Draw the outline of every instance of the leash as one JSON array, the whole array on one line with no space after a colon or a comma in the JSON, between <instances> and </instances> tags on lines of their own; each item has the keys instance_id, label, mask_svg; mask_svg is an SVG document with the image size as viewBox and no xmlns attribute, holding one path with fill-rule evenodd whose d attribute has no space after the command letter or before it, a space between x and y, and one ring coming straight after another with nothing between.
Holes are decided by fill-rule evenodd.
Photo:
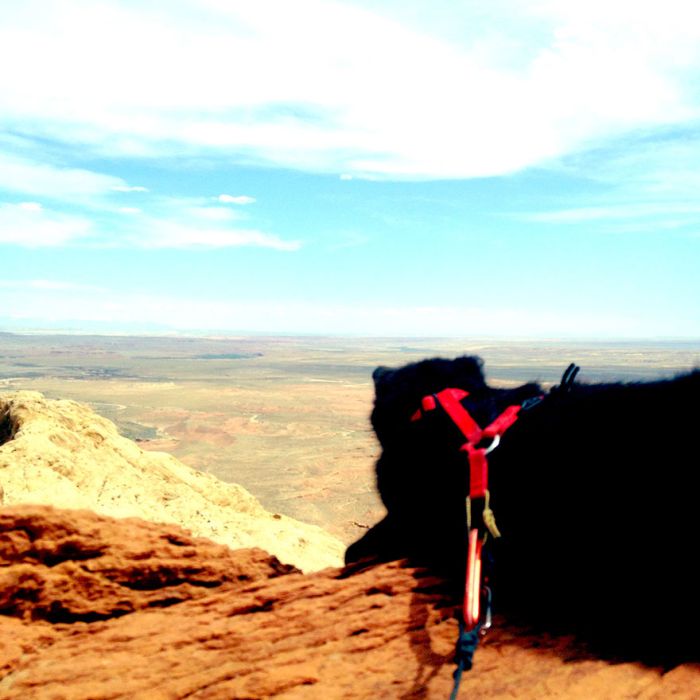
<instances>
[{"instance_id":1,"label":"leash","mask_svg":"<svg viewBox=\"0 0 700 700\"><path fill-rule=\"evenodd\" d=\"M521 413L532 409L544 399L543 395L527 399L520 404L510 405L485 428L481 428L461 402L470 395L463 389L448 388L436 393L423 397L420 408L411 416L411 421L420 420L424 415L440 406L460 431L466 440L459 449L467 455L469 469L469 494L466 500L466 508L468 535L467 561L464 600L454 660L457 665L453 675L454 684L450 700L457 700L463 671L472 669L474 655L480 639L491 626L491 591L482 565L484 548L487 543L489 534L495 539L501 536L496 524L495 517L490 507L490 493L488 489L488 455L499 445L501 437L518 419ZM572 390L580 367L572 362L566 369L559 384L549 391L553 394L567 394ZM484 447L484 441L491 441Z\"/></svg>"},{"instance_id":2,"label":"leash","mask_svg":"<svg viewBox=\"0 0 700 700\"><path fill-rule=\"evenodd\" d=\"M486 427L482 429L461 402L470 395L466 390L449 388L422 398L420 409L411 417L412 421L420 420L426 413L436 409L439 404L467 440L459 449L467 456L469 468L469 494L466 500L468 539L464 600L455 655L454 685L450 700L456 700L463 672L472 668L474 654L480 638L491 627L491 592L482 565L484 548L487 543L489 534L494 538L500 537L493 512L490 507L490 493L488 489L488 454L497 447L503 434L516 422L522 410L528 410L538 404L543 397L530 398L521 404L509 406Z\"/></svg>"},{"instance_id":3,"label":"leash","mask_svg":"<svg viewBox=\"0 0 700 700\"><path fill-rule=\"evenodd\" d=\"M466 630L464 622L460 619L459 622L459 635L456 648L455 661L457 667L453 674L454 684L452 692L450 696L450 700L457 700L461 680L464 670L471 670L473 657L479 640L480 628L478 627L470 631Z\"/></svg>"}]
</instances>

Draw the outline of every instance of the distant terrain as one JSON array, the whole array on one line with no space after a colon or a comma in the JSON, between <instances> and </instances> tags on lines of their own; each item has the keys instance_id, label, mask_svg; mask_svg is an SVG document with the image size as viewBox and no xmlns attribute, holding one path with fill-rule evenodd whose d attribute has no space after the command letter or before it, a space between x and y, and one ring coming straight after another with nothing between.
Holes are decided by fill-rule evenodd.
<instances>
[{"instance_id":1,"label":"distant terrain","mask_svg":"<svg viewBox=\"0 0 700 700\"><path fill-rule=\"evenodd\" d=\"M534 379L548 385L557 381L569 361L582 365L582 381L636 380L668 375L700 365L700 342L599 343L465 341L430 339L290 338L254 337L151 337L19 334L0 333L0 392L27 389L40 391L50 398L66 398L88 403L99 413L115 422L123 435L139 441L142 448L167 451L185 463L227 481L239 483L254 494L266 508L320 526L349 543L383 514L374 486L373 466L378 450L368 420L373 398L371 372L378 365L394 366L434 355L478 354L484 358L489 381L506 386Z\"/></svg>"}]
</instances>

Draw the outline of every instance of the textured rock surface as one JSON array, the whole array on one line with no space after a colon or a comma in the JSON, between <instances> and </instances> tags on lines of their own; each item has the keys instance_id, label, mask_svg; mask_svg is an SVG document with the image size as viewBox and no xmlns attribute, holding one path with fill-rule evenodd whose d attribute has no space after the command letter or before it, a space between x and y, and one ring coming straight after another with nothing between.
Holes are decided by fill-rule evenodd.
<instances>
[{"instance_id":1,"label":"textured rock surface","mask_svg":"<svg viewBox=\"0 0 700 700\"><path fill-rule=\"evenodd\" d=\"M277 560L260 549L243 550L242 554L203 538L194 538L178 527L151 523L138 519L112 519L86 511L60 511L48 506L16 506L0 512L0 613L20 618L56 622L94 621L116 617L144 608L163 607L204 595L209 590L230 584L263 579L298 570Z\"/></svg>"},{"instance_id":2,"label":"textured rock surface","mask_svg":"<svg viewBox=\"0 0 700 700\"><path fill-rule=\"evenodd\" d=\"M211 475L192 469L168 454L144 451L135 443L119 435L114 425L84 405L71 401L46 399L38 392L17 392L0 395L0 504L38 503L67 508L84 508L115 517L140 517L151 521L176 523L192 531L195 535L207 537L233 548L258 546L307 572L341 564L345 545L318 527L301 523L285 516L267 512L253 496L239 485L222 482Z\"/></svg>"},{"instance_id":3,"label":"textured rock surface","mask_svg":"<svg viewBox=\"0 0 700 700\"><path fill-rule=\"evenodd\" d=\"M115 522L89 514L23 507L4 509L1 569L11 582L14 571L34 569L45 582L69 564L73 567L70 584L42 586L35 611L30 601L8 606L0 617L0 699L213 698L447 698L451 689L452 653L456 631L449 602L440 581L398 562L365 569L328 570L311 574L283 573L278 563L255 551L222 552L222 547L189 537L176 527L157 526L132 520ZM631 663L610 663L586 654L570 640L536 636L501 623L477 651L475 669L464 676L461 698L696 698L700 696L700 668L690 664L665 672ZM45 620L54 600L62 610L84 610L88 602L103 612L115 606L114 582L123 587L132 612L117 607L116 616L91 622L51 623ZM92 587L93 576L110 584ZM4 601L14 599L6 584ZM32 543L30 533L39 533Z\"/></svg>"}]
</instances>

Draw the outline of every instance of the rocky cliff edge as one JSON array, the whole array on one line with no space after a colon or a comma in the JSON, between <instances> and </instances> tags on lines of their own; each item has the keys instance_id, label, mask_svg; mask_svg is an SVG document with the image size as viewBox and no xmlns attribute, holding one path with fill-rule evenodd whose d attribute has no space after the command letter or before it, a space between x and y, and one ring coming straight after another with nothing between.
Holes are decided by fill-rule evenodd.
<instances>
[{"instance_id":1,"label":"rocky cliff edge","mask_svg":"<svg viewBox=\"0 0 700 700\"><path fill-rule=\"evenodd\" d=\"M85 511L64 511L42 506L17 506L1 509L0 523L0 699L4 700L47 700L168 699L195 698L217 700L265 698L446 699L452 689L452 656L456 632L453 604L441 581L400 561L369 568L330 569L305 576L259 550L231 550L205 539L193 537L175 525L158 525L135 519L117 520ZM665 671L632 663L614 663L593 657L570 639L535 635L500 622L478 648L473 671L465 673L459 698L519 698L626 699L697 698L700 694L700 666L684 665Z\"/></svg>"},{"instance_id":2,"label":"rocky cliff edge","mask_svg":"<svg viewBox=\"0 0 700 700\"><path fill-rule=\"evenodd\" d=\"M256 498L239 485L222 482L213 476L191 468L166 453L146 452L135 443L119 434L113 423L97 415L88 406L67 400L49 400L38 392L22 391L0 395L0 504L9 505L24 503L46 504L66 508L84 508L115 517L139 517L150 521L176 523L190 530L194 535L207 537L233 548L257 546L307 572L341 564L344 550L342 542L316 526L305 524L283 515L266 512Z\"/></svg>"}]
</instances>

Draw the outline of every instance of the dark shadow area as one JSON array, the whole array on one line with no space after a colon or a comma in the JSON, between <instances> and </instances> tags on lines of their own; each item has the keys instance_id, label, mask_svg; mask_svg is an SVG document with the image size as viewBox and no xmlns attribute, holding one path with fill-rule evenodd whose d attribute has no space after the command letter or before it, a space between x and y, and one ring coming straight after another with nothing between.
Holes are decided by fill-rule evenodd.
<instances>
[{"instance_id":1,"label":"dark shadow area","mask_svg":"<svg viewBox=\"0 0 700 700\"><path fill-rule=\"evenodd\" d=\"M412 592L410 607L408 630L411 649L418 663L418 668L410 690L401 696L401 700L418 700L427 697L431 680L446 666L451 669L454 662L454 652L452 648L447 654L437 652L433 647L429 627L431 613L440 610L440 618L446 620L456 617L458 596L453 584L443 578L437 577L428 569L417 569L414 574L416 585Z\"/></svg>"},{"instance_id":2,"label":"dark shadow area","mask_svg":"<svg viewBox=\"0 0 700 700\"><path fill-rule=\"evenodd\" d=\"M582 383L567 368L559 385L546 393L534 383L507 389L487 385L479 357L450 359L434 358L395 369L381 367L374 371L375 399L371 422L382 449L376 465L377 486L388 515L347 548L346 563L373 557L388 560L410 557L463 584L466 537L465 499L470 490L470 470L483 467L470 462L468 446L477 451L486 430L493 426L502 439L488 457L488 492L501 537L488 546L494 557L490 581L496 611L508 619L508 629L533 629L521 635L530 648L548 635L557 640L551 647L558 656L567 636L577 640L571 649L589 648L599 660L638 662L648 667L668 669L700 659L697 630L700 625L700 580L695 555L700 534L697 505L700 482L691 440L667 438L667 425L678 436L695 435L700 371L635 383ZM420 646L427 641L416 631L416 651L423 664L438 662ZM461 394L445 404L437 397L447 390ZM518 419L505 429L500 422L509 412Z\"/></svg>"},{"instance_id":3,"label":"dark shadow area","mask_svg":"<svg viewBox=\"0 0 700 700\"><path fill-rule=\"evenodd\" d=\"M538 667L542 677L551 672L553 682L567 682L567 673L587 674L586 661L604 662L611 665L625 664L657 671L660 677L676 667L694 661L681 654L673 658L642 658L631 656L624 647L594 643L589 639L565 631L527 623L527 616L517 622L500 614L494 616L492 628L481 638L474 657L474 668L482 678L485 672L492 678L506 678L509 672L509 658L523 659L515 650L530 650L543 659L551 659ZM419 700L429 697L433 680L447 668L452 675L456 668L454 646L447 651L442 635L436 650L435 627L444 621L457 619L461 606L460 595L448 581L435 576L428 570L418 570L414 575L416 586L412 593L409 610L408 631L411 651L417 662L418 667L409 689L400 696L402 700ZM584 664L572 672L562 670L562 664ZM454 624L454 642L456 646L458 631ZM494 649L498 653L494 661ZM465 693L459 697L470 697Z\"/></svg>"},{"instance_id":4,"label":"dark shadow area","mask_svg":"<svg viewBox=\"0 0 700 700\"><path fill-rule=\"evenodd\" d=\"M17 428L11 418L9 408L7 405L0 404L0 446L8 442L13 439Z\"/></svg>"},{"instance_id":5,"label":"dark shadow area","mask_svg":"<svg viewBox=\"0 0 700 700\"><path fill-rule=\"evenodd\" d=\"M156 571L152 572L142 572L139 578L132 580L115 580L118 584L131 590L144 591L152 591L187 584L198 587L207 588L216 588L222 585L222 580L201 580L174 575L169 571ZM193 576L198 575L194 571Z\"/></svg>"},{"instance_id":6,"label":"dark shadow area","mask_svg":"<svg viewBox=\"0 0 700 700\"><path fill-rule=\"evenodd\" d=\"M54 567L66 561L86 561L98 558L103 555L104 551L102 548L83 548L80 542L75 542L67 541L59 545L56 550L50 552L40 551L36 551L28 553L41 563L48 567Z\"/></svg>"},{"instance_id":7,"label":"dark shadow area","mask_svg":"<svg viewBox=\"0 0 700 700\"><path fill-rule=\"evenodd\" d=\"M33 620L44 620L52 624L71 624L79 622L90 623L104 621L120 617L133 612L133 609L115 609L108 613L98 613L94 612L76 613L67 609L58 601L54 601L48 610L42 610L33 616ZM181 601L174 599L173 603ZM168 603L162 606L167 608Z\"/></svg>"}]
</instances>

